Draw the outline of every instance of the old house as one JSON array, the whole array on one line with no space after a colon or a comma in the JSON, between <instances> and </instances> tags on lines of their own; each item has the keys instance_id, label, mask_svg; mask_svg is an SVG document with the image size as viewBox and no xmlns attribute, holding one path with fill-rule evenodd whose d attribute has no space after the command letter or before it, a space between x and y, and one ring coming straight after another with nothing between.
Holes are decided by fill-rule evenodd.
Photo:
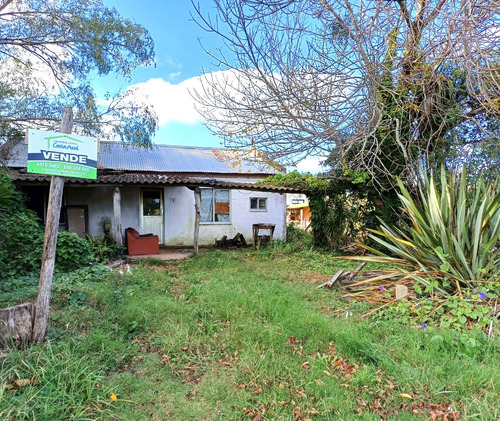
<instances>
[{"instance_id":1,"label":"old house","mask_svg":"<svg viewBox=\"0 0 500 421\"><path fill-rule=\"evenodd\" d=\"M158 235L160 244L171 246L192 246L195 226L195 191L201 200L201 212L199 220L199 245L213 245L216 239L241 233L248 239L252 239L252 225L265 224L274 226L274 238L284 239L286 234L286 189L255 184L259 180L280 171L255 152L235 152L224 149L157 145L150 149L137 148L120 142L100 142L98 154L97 180L65 178L60 228L83 235L99 236L109 231L121 243L126 227L132 227L141 233L153 233ZM26 193L29 205L43 221L46 215L50 176L27 173L27 143L19 142L2 145L2 156L16 185Z\"/></svg>"},{"instance_id":2,"label":"old house","mask_svg":"<svg viewBox=\"0 0 500 421\"><path fill-rule=\"evenodd\" d=\"M305 194L287 194L287 224L293 224L294 227L304 230L311 230L310 222L311 224L311 212L308 199Z\"/></svg>"}]
</instances>

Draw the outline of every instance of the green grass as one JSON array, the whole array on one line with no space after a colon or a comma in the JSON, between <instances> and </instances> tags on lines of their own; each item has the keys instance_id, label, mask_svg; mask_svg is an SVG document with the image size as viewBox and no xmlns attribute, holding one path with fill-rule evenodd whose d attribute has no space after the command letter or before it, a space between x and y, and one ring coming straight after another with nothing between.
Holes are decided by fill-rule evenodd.
<instances>
[{"instance_id":1,"label":"green grass","mask_svg":"<svg viewBox=\"0 0 500 421\"><path fill-rule=\"evenodd\" d=\"M294 252L280 245L257 251L204 252L201 256L181 262L145 262L132 266L132 273L113 273L92 281L84 279L54 290L51 335L53 340L41 347L9 355L2 363L2 382L7 385L17 379L36 378L29 386L0 391L0 419L239 420L381 420L424 420L438 415L449 407L460 412L462 419L494 420L499 418L500 391L499 343L480 332L460 333L430 328L418 329L395 320L359 321L357 315L366 312L366 305L343 301L340 290L317 290L316 285L325 281L341 267L355 267L355 263L336 260L328 255L313 251ZM117 394L117 401L110 400L111 392Z\"/></svg>"}]
</instances>

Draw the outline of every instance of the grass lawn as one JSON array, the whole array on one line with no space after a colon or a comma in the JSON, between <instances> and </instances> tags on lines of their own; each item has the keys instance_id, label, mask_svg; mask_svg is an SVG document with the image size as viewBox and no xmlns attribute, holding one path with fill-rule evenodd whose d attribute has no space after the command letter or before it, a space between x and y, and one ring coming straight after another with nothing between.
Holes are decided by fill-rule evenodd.
<instances>
[{"instance_id":1,"label":"grass lawn","mask_svg":"<svg viewBox=\"0 0 500 421\"><path fill-rule=\"evenodd\" d=\"M293 253L283 246L263 250L205 251L198 257L179 262L146 261L130 266L130 272L107 274L103 271L57 278L54 287L49 341L42 346L4 356L0 361L0 419L59 420L73 419L132 420L422 420L500 420L500 343L498 339L489 339L481 332L460 333L429 327L424 329L400 320L360 320L358 316L367 311L367 305L344 300L340 289L316 289L316 285L326 281L341 267L355 267L357 263L335 260L325 254L311 251Z\"/></svg>"}]
</instances>

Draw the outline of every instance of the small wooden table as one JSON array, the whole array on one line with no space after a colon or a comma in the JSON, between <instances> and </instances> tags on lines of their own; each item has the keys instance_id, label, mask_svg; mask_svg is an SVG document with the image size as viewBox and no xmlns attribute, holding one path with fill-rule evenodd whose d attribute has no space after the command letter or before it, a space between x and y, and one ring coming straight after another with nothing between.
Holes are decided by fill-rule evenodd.
<instances>
[{"instance_id":1,"label":"small wooden table","mask_svg":"<svg viewBox=\"0 0 500 421\"><path fill-rule=\"evenodd\" d=\"M274 231L276 224L262 223L258 223L260 224L253 224L252 226L253 236L253 240L254 248L256 248L258 243L258 239L260 230L269 230L269 233L270 241L272 241Z\"/></svg>"}]
</instances>

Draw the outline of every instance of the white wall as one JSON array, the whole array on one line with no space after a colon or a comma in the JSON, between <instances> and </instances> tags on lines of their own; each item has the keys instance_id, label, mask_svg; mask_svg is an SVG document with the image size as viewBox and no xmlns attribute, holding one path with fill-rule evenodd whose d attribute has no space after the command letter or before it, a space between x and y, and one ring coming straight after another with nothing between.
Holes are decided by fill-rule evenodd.
<instances>
[{"instance_id":1,"label":"white wall","mask_svg":"<svg viewBox=\"0 0 500 421\"><path fill-rule=\"evenodd\" d=\"M225 235L230 239L238 233L242 233L249 245L252 241L252 224L259 223L267 223L276 224L274 238L284 240L286 236L286 194L257 192L242 190L231 190L230 195L230 223L200 223L199 245L214 245L216 240ZM165 245L174 246L192 246L194 233L194 192L186 187L164 187L164 215ZM66 186L66 205L88 205L88 230L90 235L97 236L104 234L100 223L103 217L109 217L113 223L114 214L113 209L113 186L92 186L76 187ZM141 231L140 212L140 186L121 186L121 197L122 235L127 227L133 227ZM250 211L250 197L267 198L267 211Z\"/></svg>"},{"instance_id":2,"label":"white wall","mask_svg":"<svg viewBox=\"0 0 500 421\"><path fill-rule=\"evenodd\" d=\"M253 192L242 190L231 190L230 195L230 223L200 223L199 245L214 245L216 240L225 235L230 239L238 233L242 233L249 244L252 240L252 224L259 223L269 223L276 224L274 238L284 240L286 236L286 200L285 195L274 193ZM183 187L165 188L165 244L173 246L188 245L193 245L194 227L194 194L192 190ZM250 211L250 197L266 197L268 210L264 212Z\"/></svg>"}]
</instances>

